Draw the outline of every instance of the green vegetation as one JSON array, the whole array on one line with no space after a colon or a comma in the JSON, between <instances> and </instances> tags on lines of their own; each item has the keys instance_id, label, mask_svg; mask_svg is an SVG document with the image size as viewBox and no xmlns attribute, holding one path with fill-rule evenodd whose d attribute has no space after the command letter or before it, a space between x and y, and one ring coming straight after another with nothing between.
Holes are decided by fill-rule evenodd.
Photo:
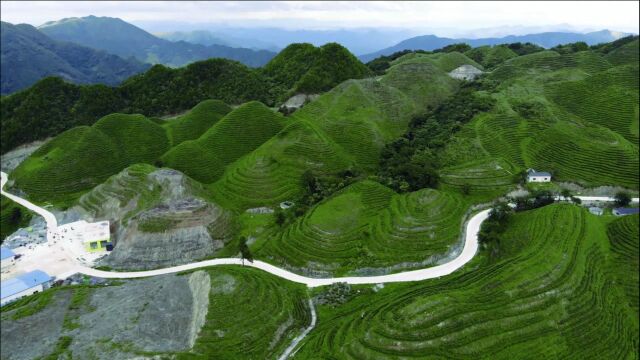
<instances>
[{"instance_id":1,"label":"green vegetation","mask_svg":"<svg viewBox=\"0 0 640 360\"><path fill-rule=\"evenodd\" d=\"M447 142L451 135L472 119L477 113L490 110L495 102L491 97L478 97L471 87L467 86L458 91L450 100L442 104L432 112L412 119L409 129L402 138L386 146L382 153L380 168L380 175L382 182L399 191L413 191L427 187L436 187L438 183L438 175L437 170L441 165L438 154Z\"/></svg>"},{"instance_id":2,"label":"green vegetation","mask_svg":"<svg viewBox=\"0 0 640 360\"><path fill-rule=\"evenodd\" d=\"M165 126L171 141L171 146L175 146L185 141L197 139L212 126L232 110L228 105L218 100L206 100L201 102L190 110L187 114L168 121Z\"/></svg>"},{"instance_id":3,"label":"green vegetation","mask_svg":"<svg viewBox=\"0 0 640 360\"><path fill-rule=\"evenodd\" d=\"M257 257L270 259L274 262L295 268L299 271L309 271L330 272L335 275L340 275L364 268L386 268L395 269L394 265L402 263L404 268L422 265L422 261L431 257L431 262L453 250L458 242L463 219L467 205L461 196L429 189L402 195L395 194L392 190L372 181L362 181L349 186L315 206L282 230L256 251Z\"/></svg>"},{"instance_id":4,"label":"green vegetation","mask_svg":"<svg viewBox=\"0 0 640 360\"><path fill-rule=\"evenodd\" d=\"M638 274L628 267L611 270L617 260L637 265L637 235L632 237L636 247L620 244L611 252L607 237L606 219L591 215L584 209L570 205L554 205L513 215L508 226L500 236L500 254L498 259L490 262L485 251L460 271L444 278L413 284L388 285L376 292L362 293L340 306L318 306L319 324L305 339L294 359L335 359L349 359L372 358L384 359L407 358L508 359L519 358L551 358L578 359L596 357L631 359L638 357L638 311L628 304L626 293L637 290L637 280L627 279L621 283L617 280L623 273ZM637 216L633 220L636 226L633 231L637 234ZM611 257L617 251L623 254Z\"/></svg>"},{"instance_id":5,"label":"green vegetation","mask_svg":"<svg viewBox=\"0 0 640 360\"><path fill-rule=\"evenodd\" d=\"M174 228L178 222L177 220L155 217L157 218L150 218L142 220L138 224L138 229L143 232L153 233L157 233L166 231L166 230Z\"/></svg>"},{"instance_id":6,"label":"green vegetation","mask_svg":"<svg viewBox=\"0 0 640 360\"><path fill-rule=\"evenodd\" d=\"M215 267L208 270L211 280L211 290L209 296L209 306L205 323L200 331L193 349L188 353L178 354L179 359L269 359L278 357L293 338L299 334L310 322L310 314L307 305L305 286L284 281L272 275L256 269L233 267Z\"/></svg>"},{"instance_id":7,"label":"green vegetation","mask_svg":"<svg viewBox=\"0 0 640 360\"><path fill-rule=\"evenodd\" d=\"M507 60L518 56L518 54L507 46L505 45L498 45L494 46L482 46L465 51L464 54L483 66L487 69L493 69Z\"/></svg>"},{"instance_id":8,"label":"green vegetation","mask_svg":"<svg viewBox=\"0 0 640 360\"><path fill-rule=\"evenodd\" d=\"M585 186L616 185L634 189L638 189L638 66L636 53L634 63L621 57L633 54L620 49L637 46L637 39L626 43L604 55L599 52L590 50L560 55L552 51L542 51L510 59L501 64L483 80L487 84L495 84L485 90L496 100L496 105L491 111L479 114L469 123L463 126L446 144L442 157L443 168L456 169L473 168L473 164L494 162L515 175L528 168L553 172L554 180L576 182ZM490 171L486 174L488 182L493 184L494 174ZM458 186L466 182L456 179L452 183ZM473 182L482 182L481 177ZM452 182L449 178L442 182Z\"/></svg>"},{"instance_id":9,"label":"green vegetation","mask_svg":"<svg viewBox=\"0 0 640 360\"><path fill-rule=\"evenodd\" d=\"M64 204L76 198L83 192L97 185L129 165L141 162L152 163L169 148L169 144L165 129L141 115L112 114L103 118L91 127L85 126L77 127L67 131L41 147L15 169L11 174L17 186L28 193L33 200Z\"/></svg>"},{"instance_id":10,"label":"green vegetation","mask_svg":"<svg viewBox=\"0 0 640 360\"><path fill-rule=\"evenodd\" d=\"M5 238L20 228L26 227L33 216L33 213L28 209L3 196L0 199L0 243L4 241Z\"/></svg>"},{"instance_id":11,"label":"green vegetation","mask_svg":"<svg viewBox=\"0 0 640 360\"><path fill-rule=\"evenodd\" d=\"M637 215L625 216L610 223L607 228L608 237L611 245L612 256L610 269L616 280L623 289L627 297L630 306L637 314L639 310L639 276L640 270L638 252L639 254L639 221L640 217Z\"/></svg>"},{"instance_id":12,"label":"green vegetation","mask_svg":"<svg viewBox=\"0 0 640 360\"><path fill-rule=\"evenodd\" d=\"M290 44L268 63L264 66L263 71L269 77L289 91L287 94L303 93L310 94L323 92L328 90L345 80L362 78L370 74L369 69L363 64L344 47L336 43L329 43L319 47L306 43Z\"/></svg>"},{"instance_id":13,"label":"green vegetation","mask_svg":"<svg viewBox=\"0 0 640 360\"><path fill-rule=\"evenodd\" d=\"M58 78L44 78L28 89L2 98L1 111L1 152L4 153L21 144L55 135L79 125L91 125L99 118L114 112L143 114L147 116L158 116L176 114L191 108L204 100L217 99L228 104L239 104L254 100L272 107L278 101L283 101L290 92L316 93L326 91L343 81L352 78L361 78L369 75L369 70L343 47L337 44L327 44L319 48L306 44L293 44L263 69L252 69L238 62L219 58L200 61L175 69L157 64L144 73L130 77L118 87L109 87L102 85L72 85ZM200 131L206 129L196 114L194 119L186 120L192 130L178 129L177 141L192 139ZM215 110L222 114L224 107ZM309 49L314 56L306 56ZM180 143L172 139L172 145Z\"/></svg>"},{"instance_id":14,"label":"green vegetation","mask_svg":"<svg viewBox=\"0 0 640 360\"><path fill-rule=\"evenodd\" d=\"M117 87L107 87L103 85L75 85L67 83L58 78L46 78L39 81L29 89L1 98L1 149L3 153L21 144L55 135L73 127L83 125L91 125L101 117L114 112L131 113L139 113L149 116L175 114L191 108L202 101L209 99L218 99L230 104L239 104L253 99L272 105L277 94L272 94L269 80L257 72L239 63L223 59L212 59L191 64L183 68L171 69L158 64L144 73L131 77Z\"/></svg>"},{"instance_id":15,"label":"green vegetation","mask_svg":"<svg viewBox=\"0 0 640 360\"><path fill-rule=\"evenodd\" d=\"M2 307L2 313L13 309L17 309L11 317L11 320L16 320L30 316L41 311L49 305L53 299L56 290L54 288L53 290L41 292L18 300Z\"/></svg>"},{"instance_id":16,"label":"green vegetation","mask_svg":"<svg viewBox=\"0 0 640 360\"><path fill-rule=\"evenodd\" d=\"M210 183L218 179L224 172L226 166L232 163L244 155L250 153L282 129L285 123L284 118L278 113L274 112L259 102L250 102L239 107L228 114L205 132L202 136L195 140L185 142L172 149L161 158L166 166L179 170L201 182Z\"/></svg>"}]
</instances>

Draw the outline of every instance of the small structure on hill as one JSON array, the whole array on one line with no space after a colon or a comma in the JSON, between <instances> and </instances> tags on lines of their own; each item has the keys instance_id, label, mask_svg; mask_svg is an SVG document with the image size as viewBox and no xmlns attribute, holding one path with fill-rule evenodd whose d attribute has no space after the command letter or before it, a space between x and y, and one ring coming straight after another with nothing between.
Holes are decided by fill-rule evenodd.
<instances>
[{"instance_id":1,"label":"small structure on hill","mask_svg":"<svg viewBox=\"0 0 640 360\"><path fill-rule=\"evenodd\" d=\"M291 201L285 201L280 203L280 208L284 210L289 208L295 205L295 203Z\"/></svg>"},{"instance_id":2,"label":"small structure on hill","mask_svg":"<svg viewBox=\"0 0 640 360\"><path fill-rule=\"evenodd\" d=\"M15 254L10 248L4 247L0 247L0 269L3 271L8 268L15 263Z\"/></svg>"},{"instance_id":3,"label":"small structure on hill","mask_svg":"<svg viewBox=\"0 0 640 360\"><path fill-rule=\"evenodd\" d=\"M472 81L473 80L480 75L483 74L483 71L471 65L465 64L455 69L448 73L449 76L455 79L462 80Z\"/></svg>"},{"instance_id":4,"label":"small structure on hill","mask_svg":"<svg viewBox=\"0 0 640 360\"><path fill-rule=\"evenodd\" d=\"M589 207L589 212L592 214L600 216L603 215L603 209L599 207Z\"/></svg>"},{"instance_id":5,"label":"small structure on hill","mask_svg":"<svg viewBox=\"0 0 640 360\"><path fill-rule=\"evenodd\" d=\"M550 173L548 172L539 172L534 169L528 169L527 172L527 182L550 182L552 177Z\"/></svg>"},{"instance_id":6,"label":"small structure on hill","mask_svg":"<svg viewBox=\"0 0 640 360\"><path fill-rule=\"evenodd\" d=\"M90 252L105 251L112 244L110 241L110 234L109 221L103 221L92 223L82 220L58 226L58 232L62 237L63 241L67 239L78 241L84 245L86 251Z\"/></svg>"},{"instance_id":7,"label":"small structure on hill","mask_svg":"<svg viewBox=\"0 0 640 360\"><path fill-rule=\"evenodd\" d=\"M618 216L622 216L636 214L640 213L640 208L616 208L612 211L614 215Z\"/></svg>"},{"instance_id":8,"label":"small structure on hill","mask_svg":"<svg viewBox=\"0 0 640 360\"><path fill-rule=\"evenodd\" d=\"M0 295L0 307L8 303L16 300L42 291L48 288L52 279L48 274L40 270L35 270L7 280L3 280L1 284Z\"/></svg>"}]
</instances>

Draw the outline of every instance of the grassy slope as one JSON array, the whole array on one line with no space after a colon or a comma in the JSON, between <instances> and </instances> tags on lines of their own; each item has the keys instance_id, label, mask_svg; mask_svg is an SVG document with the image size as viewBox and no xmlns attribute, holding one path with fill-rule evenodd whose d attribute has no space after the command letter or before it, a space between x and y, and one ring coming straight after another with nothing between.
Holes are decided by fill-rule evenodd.
<instances>
[{"instance_id":1,"label":"grassy slope","mask_svg":"<svg viewBox=\"0 0 640 360\"><path fill-rule=\"evenodd\" d=\"M187 141L170 150L162 158L166 166L179 170L199 181L207 183L211 183L218 179L224 172L226 166L259 147L263 143L273 136L284 127L285 121L281 115L274 112L259 102L249 102L232 111L210 128L201 136L195 140Z\"/></svg>"},{"instance_id":2,"label":"grassy slope","mask_svg":"<svg viewBox=\"0 0 640 360\"><path fill-rule=\"evenodd\" d=\"M310 271L331 271L336 275L364 268L385 268L405 262L405 268L419 265L411 263L424 261L433 256L432 262L453 248L459 239L461 223L467 204L460 196L429 189L401 195L375 182L363 181L352 185L314 207L303 216L267 241L266 245L257 252L258 256L271 259L278 263Z\"/></svg>"},{"instance_id":3,"label":"grassy slope","mask_svg":"<svg viewBox=\"0 0 640 360\"><path fill-rule=\"evenodd\" d=\"M232 110L228 105L218 100L205 100L194 107L186 114L176 119L168 121L164 126L167 130L171 143L172 147L177 145L185 141L196 139L200 136Z\"/></svg>"},{"instance_id":4,"label":"grassy slope","mask_svg":"<svg viewBox=\"0 0 640 360\"><path fill-rule=\"evenodd\" d=\"M319 325L306 339L295 359L360 359L365 358L388 359L406 358L439 359L451 358L466 359L560 358L567 359L602 358L633 359L638 357L638 311L627 304L624 287L615 282L617 274L610 271L612 258L603 218L592 216L586 210L569 205L555 205L516 215L501 239L502 252L499 259L492 261L482 254L462 271L446 278L417 284L389 285L375 293L362 295L337 308L319 307ZM620 254L637 262L638 256L633 247L618 247Z\"/></svg>"},{"instance_id":5,"label":"grassy slope","mask_svg":"<svg viewBox=\"0 0 640 360\"><path fill-rule=\"evenodd\" d=\"M140 115L111 114L103 118L91 127L84 126L71 129L58 136L39 149L17 167L11 174L16 186L28 193L30 198L36 201L48 201L54 203L68 203L87 190L101 183L109 176L118 172L131 164L141 162L153 162L168 149L169 143L165 130L157 124Z\"/></svg>"},{"instance_id":6,"label":"grassy slope","mask_svg":"<svg viewBox=\"0 0 640 360\"><path fill-rule=\"evenodd\" d=\"M451 67L461 62L474 63L460 54L440 58L436 61L417 61L406 65L400 60L382 78L345 81L295 113L290 119L291 125L257 149L228 167L224 175L212 186L217 202L231 208L242 210L252 207L276 204L281 201L294 198L301 193L300 178L305 169L312 169L320 173L330 173L350 167L355 167L365 171L374 172L378 165L379 153L383 146L403 134L412 115L429 106L434 107L453 93L457 85L439 66Z\"/></svg>"},{"instance_id":7,"label":"grassy slope","mask_svg":"<svg viewBox=\"0 0 640 360\"><path fill-rule=\"evenodd\" d=\"M274 359L281 354L291 341L296 336L309 324L311 320L306 298L306 292L304 286L288 282L262 271L248 268L230 267L216 267L208 270L211 278L212 291L210 292L209 305L205 324L201 330L190 354L179 354L177 359Z\"/></svg>"},{"instance_id":8,"label":"grassy slope","mask_svg":"<svg viewBox=\"0 0 640 360\"><path fill-rule=\"evenodd\" d=\"M530 167L554 172L555 180L580 182L587 186L618 185L638 189L638 68L637 64L613 66L611 52L606 58L595 52L581 52L562 56L550 50L510 59L492 72L487 78L498 82L498 86L493 95L499 103L492 112L479 115L456 135L448 145L446 163L455 168L473 167L473 163L480 161L504 161L517 172ZM450 182L448 174L445 170L444 182ZM486 179L492 181L493 174L487 174Z\"/></svg>"}]
</instances>

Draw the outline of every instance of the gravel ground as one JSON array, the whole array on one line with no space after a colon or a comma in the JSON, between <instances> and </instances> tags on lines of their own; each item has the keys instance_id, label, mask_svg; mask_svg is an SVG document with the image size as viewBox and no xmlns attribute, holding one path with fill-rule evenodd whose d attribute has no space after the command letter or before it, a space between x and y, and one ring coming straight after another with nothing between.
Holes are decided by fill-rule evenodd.
<instances>
[{"instance_id":1,"label":"gravel ground","mask_svg":"<svg viewBox=\"0 0 640 360\"><path fill-rule=\"evenodd\" d=\"M1 348L0 355L3 360L33 359L45 356L52 352L57 341L61 334L64 316L72 295L70 291L58 291L52 300L46 308L30 316L15 320L10 319L17 310L13 310L2 313L0 330Z\"/></svg>"}]
</instances>

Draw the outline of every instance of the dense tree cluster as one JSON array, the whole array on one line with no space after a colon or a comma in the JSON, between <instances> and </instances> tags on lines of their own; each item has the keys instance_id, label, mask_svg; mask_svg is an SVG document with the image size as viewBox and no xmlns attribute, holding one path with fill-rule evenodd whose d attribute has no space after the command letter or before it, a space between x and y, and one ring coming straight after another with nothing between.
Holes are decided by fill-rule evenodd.
<instances>
[{"instance_id":1,"label":"dense tree cluster","mask_svg":"<svg viewBox=\"0 0 640 360\"><path fill-rule=\"evenodd\" d=\"M497 202L492 208L487 219L482 224L478 233L478 240L483 249L488 251L491 259L494 259L498 257L500 253L500 239L501 235L505 230L514 211L506 202Z\"/></svg>"},{"instance_id":2,"label":"dense tree cluster","mask_svg":"<svg viewBox=\"0 0 640 360\"><path fill-rule=\"evenodd\" d=\"M403 137L389 144L382 150L379 177L382 183L393 188L397 191L413 191L427 187L436 187L438 183L438 170L441 165L439 159L439 153L453 133L457 132L463 124L467 123L478 113L490 110L493 106L495 100L487 96L480 96L476 91L477 84L465 84L452 98L431 112L424 115L413 118L409 129Z\"/></svg>"}]
</instances>

